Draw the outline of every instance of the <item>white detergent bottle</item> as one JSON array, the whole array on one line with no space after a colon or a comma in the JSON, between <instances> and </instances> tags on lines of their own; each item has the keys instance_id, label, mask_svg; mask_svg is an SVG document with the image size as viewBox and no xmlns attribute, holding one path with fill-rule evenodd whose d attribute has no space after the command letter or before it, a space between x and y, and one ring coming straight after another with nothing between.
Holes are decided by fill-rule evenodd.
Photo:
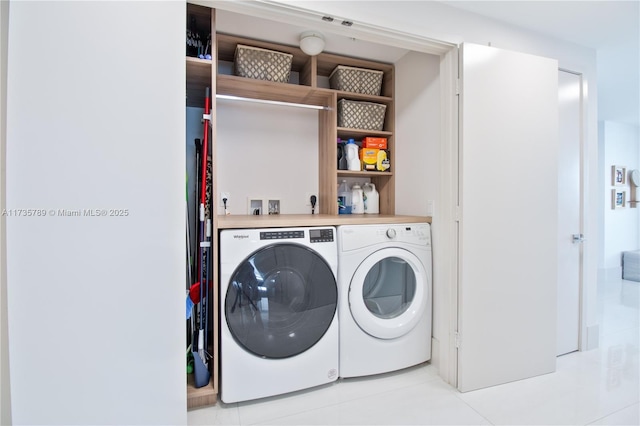
<instances>
[{"instance_id":1,"label":"white detergent bottle","mask_svg":"<svg viewBox=\"0 0 640 426\"><path fill-rule=\"evenodd\" d=\"M379 195L373 183L367 183L363 186L364 200L365 200L364 205L365 209L364 213L369 214L379 214Z\"/></svg>"},{"instance_id":2,"label":"white detergent bottle","mask_svg":"<svg viewBox=\"0 0 640 426\"><path fill-rule=\"evenodd\" d=\"M364 203L364 195L363 190L357 182L352 186L351 195L352 206L351 213L354 214L365 214Z\"/></svg>"},{"instance_id":3,"label":"white detergent bottle","mask_svg":"<svg viewBox=\"0 0 640 426\"><path fill-rule=\"evenodd\" d=\"M347 184L346 180L342 180L342 182L338 188L338 214L351 214L352 210L352 195Z\"/></svg>"},{"instance_id":4,"label":"white detergent bottle","mask_svg":"<svg viewBox=\"0 0 640 426\"><path fill-rule=\"evenodd\" d=\"M361 171L361 166L359 157L358 152L358 146L353 139L349 139L348 143L343 147L346 151L347 163L348 170L353 171Z\"/></svg>"}]
</instances>

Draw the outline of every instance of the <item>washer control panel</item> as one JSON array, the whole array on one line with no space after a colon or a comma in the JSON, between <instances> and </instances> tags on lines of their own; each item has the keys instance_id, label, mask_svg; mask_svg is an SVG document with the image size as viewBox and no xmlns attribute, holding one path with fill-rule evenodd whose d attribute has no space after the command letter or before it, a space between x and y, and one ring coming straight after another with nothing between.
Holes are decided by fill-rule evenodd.
<instances>
[{"instance_id":1,"label":"washer control panel","mask_svg":"<svg viewBox=\"0 0 640 426\"><path fill-rule=\"evenodd\" d=\"M260 240L273 240L296 239L305 239L305 230L275 230L273 231L264 231L260 232ZM309 241L312 243L334 242L334 233L332 228L328 228L326 229L312 229L308 230L309 234Z\"/></svg>"},{"instance_id":2,"label":"washer control panel","mask_svg":"<svg viewBox=\"0 0 640 426\"><path fill-rule=\"evenodd\" d=\"M333 229L313 229L309 230L310 240L311 243L332 242L334 241L334 234Z\"/></svg>"},{"instance_id":3,"label":"washer control panel","mask_svg":"<svg viewBox=\"0 0 640 426\"><path fill-rule=\"evenodd\" d=\"M304 238L305 236L303 230L291 230L289 231L270 231L260 232L260 240L272 240L291 239Z\"/></svg>"}]
</instances>

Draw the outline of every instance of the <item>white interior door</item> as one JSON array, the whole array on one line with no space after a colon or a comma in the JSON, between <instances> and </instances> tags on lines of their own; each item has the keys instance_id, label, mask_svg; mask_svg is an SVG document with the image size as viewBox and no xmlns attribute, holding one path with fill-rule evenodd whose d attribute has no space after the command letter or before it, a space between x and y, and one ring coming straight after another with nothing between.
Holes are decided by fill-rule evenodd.
<instances>
[{"instance_id":1,"label":"white interior door","mask_svg":"<svg viewBox=\"0 0 640 426\"><path fill-rule=\"evenodd\" d=\"M465 44L462 49L460 164L460 217L458 309L458 388L463 392L530 377L554 371L556 360L557 246L558 206L557 188L558 176L558 65L556 60L483 46Z\"/></svg>"},{"instance_id":2,"label":"white interior door","mask_svg":"<svg viewBox=\"0 0 640 426\"><path fill-rule=\"evenodd\" d=\"M558 311L557 356L579 350L581 257L582 248L581 233L581 131L582 123L581 112L582 104L581 75L560 70L559 75L559 132L560 137L558 159L559 164L558 187Z\"/></svg>"}]
</instances>

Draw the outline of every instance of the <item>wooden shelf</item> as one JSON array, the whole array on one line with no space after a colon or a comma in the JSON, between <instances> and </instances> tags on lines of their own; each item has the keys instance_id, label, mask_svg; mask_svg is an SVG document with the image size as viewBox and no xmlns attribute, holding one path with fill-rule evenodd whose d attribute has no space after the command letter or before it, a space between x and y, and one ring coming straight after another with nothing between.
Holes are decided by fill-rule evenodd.
<instances>
[{"instance_id":1,"label":"wooden shelf","mask_svg":"<svg viewBox=\"0 0 640 426\"><path fill-rule=\"evenodd\" d=\"M333 91L325 89L299 85L251 79L243 77L224 75L217 75L217 93L227 95L243 97L255 99L278 101L320 106L332 106Z\"/></svg>"},{"instance_id":2,"label":"wooden shelf","mask_svg":"<svg viewBox=\"0 0 640 426\"><path fill-rule=\"evenodd\" d=\"M338 99L347 99L357 101L365 101L384 104L388 105L394 101L391 97L370 95L356 93L343 91L335 91L337 95Z\"/></svg>"},{"instance_id":3,"label":"wooden shelf","mask_svg":"<svg viewBox=\"0 0 640 426\"><path fill-rule=\"evenodd\" d=\"M358 139L369 136L376 137L389 137L393 136L393 132L389 131L384 131L366 130L349 128L339 127L338 126L337 131L338 135L343 139L347 139L351 138Z\"/></svg>"},{"instance_id":4,"label":"wooden shelf","mask_svg":"<svg viewBox=\"0 0 640 426\"><path fill-rule=\"evenodd\" d=\"M363 177L370 178L374 177L376 178L380 177L382 178L387 177L391 177L393 174L393 172L381 171L357 171L341 170L337 170L337 175L340 177Z\"/></svg>"},{"instance_id":5,"label":"wooden shelf","mask_svg":"<svg viewBox=\"0 0 640 426\"><path fill-rule=\"evenodd\" d=\"M212 76L212 60L208 60L191 57L186 57L186 75L188 76L186 84L187 93L186 94L186 105L192 107L198 107L202 108L204 105L205 88L211 86Z\"/></svg>"},{"instance_id":6,"label":"wooden shelf","mask_svg":"<svg viewBox=\"0 0 640 426\"><path fill-rule=\"evenodd\" d=\"M190 373L187 377L187 408L190 409L205 406L215 405L217 401L217 395L212 384L207 385L200 388L195 388L192 375ZM214 380L213 376L210 380Z\"/></svg>"},{"instance_id":7,"label":"wooden shelf","mask_svg":"<svg viewBox=\"0 0 640 426\"><path fill-rule=\"evenodd\" d=\"M212 63L212 60L198 58L194 57L191 57L187 56L186 59L188 70L191 65L191 69L196 71L190 71L193 72L197 72L198 68L202 68L211 67Z\"/></svg>"},{"instance_id":8,"label":"wooden shelf","mask_svg":"<svg viewBox=\"0 0 640 426\"><path fill-rule=\"evenodd\" d=\"M348 215L306 214L299 214L297 215L222 215L217 217L218 229L235 229L254 228L320 226L335 226L351 224L391 224L414 223L431 223L432 218L428 216L379 215L356 215L352 214Z\"/></svg>"}]
</instances>

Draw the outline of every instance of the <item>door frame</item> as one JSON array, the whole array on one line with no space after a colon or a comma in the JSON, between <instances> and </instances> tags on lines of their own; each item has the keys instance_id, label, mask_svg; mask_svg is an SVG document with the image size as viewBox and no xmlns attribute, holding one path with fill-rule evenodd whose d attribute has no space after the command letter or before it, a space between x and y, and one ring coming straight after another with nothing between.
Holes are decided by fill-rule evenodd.
<instances>
[{"instance_id":1,"label":"door frame","mask_svg":"<svg viewBox=\"0 0 640 426\"><path fill-rule=\"evenodd\" d=\"M587 195L586 184L588 178L586 165L588 164L586 141L587 127L586 123L587 111L587 85L583 73L560 67L557 71L579 76L580 95L579 100L580 108L579 124L580 128L579 137L579 151L580 181L579 185L580 189L579 204L579 228L578 233L585 235L586 230L585 221L585 208ZM591 248L583 242L580 243L579 258L579 320L578 343L578 350L583 351L588 350L586 315L585 277L587 276L586 262L584 260L586 257L586 252Z\"/></svg>"}]
</instances>

